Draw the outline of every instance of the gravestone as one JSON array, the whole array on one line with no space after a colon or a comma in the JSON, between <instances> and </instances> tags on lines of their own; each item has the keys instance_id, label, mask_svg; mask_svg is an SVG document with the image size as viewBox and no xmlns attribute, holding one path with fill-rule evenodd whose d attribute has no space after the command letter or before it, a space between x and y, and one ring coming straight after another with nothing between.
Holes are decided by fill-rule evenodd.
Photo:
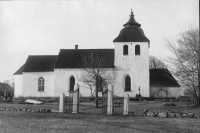
<instances>
[{"instance_id":1,"label":"gravestone","mask_svg":"<svg viewBox=\"0 0 200 133\"><path fill-rule=\"evenodd\" d=\"M108 86L108 94L107 107L107 115L112 115L113 113L113 86L114 85L110 84Z\"/></svg>"}]
</instances>

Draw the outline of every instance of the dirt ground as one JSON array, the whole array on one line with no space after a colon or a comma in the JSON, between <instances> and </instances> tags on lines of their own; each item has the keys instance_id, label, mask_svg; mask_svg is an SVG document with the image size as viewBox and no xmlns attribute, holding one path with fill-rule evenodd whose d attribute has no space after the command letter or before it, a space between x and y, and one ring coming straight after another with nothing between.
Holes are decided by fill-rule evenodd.
<instances>
[{"instance_id":1,"label":"dirt ground","mask_svg":"<svg viewBox=\"0 0 200 133\"><path fill-rule=\"evenodd\" d=\"M0 111L0 133L64 133L62 132L71 133L152 133L150 132L157 133L196 133L200 132L200 118L161 118L145 117L129 116L115 115L109 116L101 114L97 114L81 113L77 114L57 113L41 113L19 112L12 112Z\"/></svg>"}]
</instances>

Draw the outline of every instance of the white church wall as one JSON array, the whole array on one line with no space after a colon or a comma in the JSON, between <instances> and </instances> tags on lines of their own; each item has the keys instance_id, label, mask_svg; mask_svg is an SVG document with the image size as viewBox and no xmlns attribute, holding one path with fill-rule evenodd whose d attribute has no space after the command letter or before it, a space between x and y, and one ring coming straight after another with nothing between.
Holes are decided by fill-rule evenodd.
<instances>
[{"instance_id":1,"label":"white church wall","mask_svg":"<svg viewBox=\"0 0 200 133\"><path fill-rule=\"evenodd\" d=\"M22 85L23 91L22 96L27 97L53 97L54 95L54 72L24 72L23 75L23 87ZM44 91L38 91L38 79L41 77L43 77L45 81L44 84Z\"/></svg>"},{"instance_id":2,"label":"white church wall","mask_svg":"<svg viewBox=\"0 0 200 133\"><path fill-rule=\"evenodd\" d=\"M78 82L80 91L80 96L84 96L84 97L88 96L92 96L91 95L90 89L87 88L88 86L80 81L81 71L81 69L56 69L54 70L55 82L55 87L54 94L55 96L59 96L62 92L63 93L67 96L69 96L70 81L70 77L73 76L74 76L75 80L75 84L77 84Z\"/></svg>"},{"instance_id":3,"label":"white church wall","mask_svg":"<svg viewBox=\"0 0 200 133\"><path fill-rule=\"evenodd\" d=\"M90 97L91 95L91 90L90 90L88 85L80 81L81 71L83 70L79 69L56 69L54 70L55 80L55 88L54 92L55 96L59 96L62 92L63 93L67 96L69 96L70 81L70 77L73 76L74 76L75 80L75 84L79 83L80 96L83 97ZM100 96L101 98L102 94L101 91L100 93L99 91L98 96ZM94 88L93 90L95 90ZM112 69L111 70L112 72Z\"/></svg>"},{"instance_id":4,"label":"white church wall","mask_svg":"<svg viewBox=\"0 0 200 133\"><path fill-rule=\"evenodd\" d=\"M22 83L23 75L21 74L19 75L14 75L14 82L15 80L14 89L14 97L18 97L22 96Z\"/></svg>"},{"instance_id":5,"label":"white church wall","mask_svg":"<svg viewBox=\"0 0 200 133\"><path fill-rule=\"evenodd\" d=\"M168 87L168 91L171 97L179 97L181 92L181 87Z\"/></svg>"},{"instance_id":6,"label":"white church wall","mask_svg":"<svg viewBox=\"0 0 200 133\"><path fill-rule=\"evenodd\" d=\"M137 93L138 94L139 94L139 90L138 90L140 87L140 94L144 97L149 97L150 90L149 89L149 52L148 43L146 42L124 42L120 43L115 43L115 68L117 73L117 77L116 81L114 85L115 91L114 89L114 94L116 95L123 96L127 93L128 93L130 97L135 97ZM129 75L131 79L131 92L124 92L125 86L125 76L128 75ZM140 46L140 55L135 55L135 45L136 45L139 44ZM123 47L124 45L128 45L128 55L123 55Z\"/></svg>"}]
</instances>

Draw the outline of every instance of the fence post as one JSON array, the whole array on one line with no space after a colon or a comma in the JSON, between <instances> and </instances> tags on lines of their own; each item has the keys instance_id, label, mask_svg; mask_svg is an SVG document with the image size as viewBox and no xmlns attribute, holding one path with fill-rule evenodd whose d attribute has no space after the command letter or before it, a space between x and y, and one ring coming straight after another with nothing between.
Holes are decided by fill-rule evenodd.
<instances>
[{"instance_id":1,"label":"fence post","mask_svg":"<svg viewBox=\"0 0 200 133\"><path fill-rule=\"evenodd\" d=\"M108 86L108 94L107 107L107 115L112 115L113 113L113 86L114 85L110 84Z\"/></svg>"},{"instance_id":2,"label":"fence post","mask_svg":"<svg viewBox=\"0 0 200 133\"><path fill-rule=\"evenodd\" d=\"M80 101L79 96L80 92L79 85L77 82L77 112L79 112L79 99Z\"/></svg>"},{"instance_id":3,"label":"fence post","mask_svg":"<svg viewBox=\"0 0 200 133\"><path fill-rule=\"evenodd\" d=\"M79 86L77 83L76 87L76 91L73 92L73 106L72 113L78 113L79 108L78 103L79 105Z\"/></svg>"},{"instance_id":4,"label":"fence post","mask_svg":"<svg viewBox=\"0 0 200 133\"><path fill-rule=\"evenodd\" d=\"M128 115L129 109L129 95L127 93L124 98L124 108L123 115Z\"/></svg>"},{"instance_id":5,"label":"fence post","mask_svg":"<svg viewBox=\"0 0 200 133\"><path fill-rule=\"evenodd\" d=\"M7 99L8 94L7 96L7 90L5 88L4 93L4 100L8 100Z\"/></svg>"},{"instance_id":6,"label":"fence post","mask_svg":"<svg viewBox=\"0 0 200 133\"><path fill-rule=\"evenodd\" d=\"M60 97L59 106L59 113L64 112L64 107L65 109L64 104L65 106L64 101L64 97L65 97L64 93L61 93Z\"/></svg>"}]
</instances>

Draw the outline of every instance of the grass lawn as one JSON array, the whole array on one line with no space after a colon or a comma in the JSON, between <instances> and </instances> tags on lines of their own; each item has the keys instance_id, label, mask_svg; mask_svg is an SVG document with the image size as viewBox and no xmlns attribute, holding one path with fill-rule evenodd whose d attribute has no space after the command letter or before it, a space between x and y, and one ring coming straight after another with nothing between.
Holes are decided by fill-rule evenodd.
<instances>
[{"instance_id":1,"label":"grass lawn","mask_svg":"<svg viewBox=\"0 0 200 133\"><path fill-rule=\"evenodd\" d=\"M95 108L94 102L80 102L80 113L76 114L60 113L40 113L8 111L0 111L0 133L64 133L62 132L71 133L97 133L95 132L102 133L144 133L148 132L169 133L188 133L193 132L195 133L200 132L200 118L162 118L148 117L130 116L116 115L108 116L102 113L102 108ZM183 108L179 106L179 102L176 103L177 107L161 107L166 102L162 101L142 101L136 102L130 101L130 111L136 112L143 111L144 109L165 111L170 109L175 111L188 112L200 113L200 108L194 109ZM6 103L1 103L0 108L23 108L36 109L43 108L54 109L58 109L58 103L46 104L39 105Z\"/></svg>"},{"instance_id":2,"label":"grass lawn","mask_svg":"<svg viewBox=\"0 0 200 133\"><path fill-rule=\"evenodd\" d=\"M44 113L12 112L0 111L0 132L3 133L64 133L62 132L71 133L129 133L144 133L148 132L169 133L188 133L193 132L195 133L200 132L200 119L196 118L160 118L148 117L126 116L118 115L108 116L101 114L80 113L78 114L56 113Z\"/></svg>"}]
</instances>

